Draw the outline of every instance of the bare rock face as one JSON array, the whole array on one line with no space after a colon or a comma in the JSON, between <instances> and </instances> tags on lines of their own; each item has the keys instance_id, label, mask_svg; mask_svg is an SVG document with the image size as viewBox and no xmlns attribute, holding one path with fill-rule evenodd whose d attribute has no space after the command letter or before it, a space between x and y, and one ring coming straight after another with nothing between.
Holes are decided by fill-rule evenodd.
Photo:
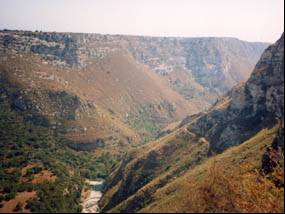
<instances>
[{"instance_id":1,"label":"bare rock face","mask_svg":"<svg viewBox=\"0 0 285 214\"><path fill-rule=\"evenodd\" d=\"M270 46L265 52L262 56L255 69L251 77L246 85L246 90L249 94L249 98L255 110L260 109L263 105L266 111L274 113L278 118L283 118L284 112L284 34L281 38L275 45Z\"/></svg>"},{"instance_id":2,"label":"bare rock face","mask_svg":"<svg viewBox=\"0 0 285 214\"><path fill-rule=\"evenodd\" d=\"M284 35L274 44L265 50L255 68L250 78L244 85L236 87L226 95L230 98L230 103L224 108L217 108L222 105L218 101L215 106L195 123L190 127L195 131L209 138L211 145L211 152L220 152L229 147L241 143L257 131L264 127L267 127L275 123L277 117L281 122L281 127L284 127ZM284 141L280 140L280 144L284 148Z\"/></svg>"},{"instance_id":3,"label":"bare rock face","mask_svg":"<svg viewBox=\"0 0 285 214\"><path fill-rule=\"evenodd\" d=\"M240 82L247 80L253 67L249 66L251 60L253 59L257 61L260 55L257 55L256 49L257 50L262 52L264 47L262 43L249 43L233 38L225 38L221 39L215 38L199 38L195 39L187 39L182 43L186 48L187 58L187 62L186 66L188 70L191 70L194 77L202 86L209 88L214 88L216 92L220 94L228 91L235 85ZM239 70L239 72L235 71Z\"/></svg>"},{"instance_id":4,"label":"bare rock face","mask_svg":"<svg viewBox=\"0 0 285 214\"><path fill-rule=\"evenodd\" d=\"M5 52L5 49L12 49L16 53L32 53L40 55L48 62L55 65L74 66L80 65L77 54L77 45L74 39L70 34L51 33L41 32L17 31L0 31L0 50Z\"/></svg>"}]
</instances>

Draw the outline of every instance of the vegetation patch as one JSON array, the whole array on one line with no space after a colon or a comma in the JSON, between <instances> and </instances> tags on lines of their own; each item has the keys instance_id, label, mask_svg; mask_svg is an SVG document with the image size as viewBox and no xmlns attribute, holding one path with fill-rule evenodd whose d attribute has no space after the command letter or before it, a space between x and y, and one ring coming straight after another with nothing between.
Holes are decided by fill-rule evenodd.
<instances>
[{"instance_id":1,"label":"vegetation patch","mask_svg":"<svg viewBox=\"0 0 285 214\"><path fill-rule=\"evenodd\" d=\"M1 84L0 95L0 160L0 206L4 211L23 212L29 211L36 212L81 212L80 199L80 194L86 178L90 179L105 178L118 160L109 153L103 153L99 156L95 156L91 153L74 151L66 146L66 140L53 129L40 123L36 123L26 118L37 115L41 116L37 111L34 102L30 103L26 97L25 93L21 93L17 98L20 102L16 101L17 105L24 108L20 111L12 106L13 101L12 96L23 90L7 82L4 75L0 71L0 80ZM55 109L62 109L63 113L60 117L66 120L74 119L74 112L79 103L78 98L63 92L50 93L51 101L50 106Z\"/></svg>"}]
</instances>

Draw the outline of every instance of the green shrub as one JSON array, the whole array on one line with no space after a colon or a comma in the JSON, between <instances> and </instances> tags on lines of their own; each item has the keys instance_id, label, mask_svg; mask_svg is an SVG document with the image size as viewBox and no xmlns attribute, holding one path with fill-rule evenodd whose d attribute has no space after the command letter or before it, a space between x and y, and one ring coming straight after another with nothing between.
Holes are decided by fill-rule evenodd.
<instances>
[{"instance_id":1,"label":"green shrub","mask_svg":"<svg viewBox=\"0 0 285 214\"><path fill-rule=\"evenodd\" d=\"M23 204L19 202L19 204L18 202L16 206L13 210L13 212L18 212L22 210Z\"/></svg>"},{"instance_id":2,"label":"green shrub","mask_svg":"<svg viewBox=\"0 0 285 214\"><path fill-rule=\"evenodd\" d=\"M28 177L33 175L36 174L40 173L43 169L41 168L43 167L33 167L35 168L28 169L26 175L24 176Z\"/></svg>"},{"instance_id":3,"label":"green shrub","mask_svg":"<svg viewBox=\"0 0 285 214\"><path fill-rule=\"evenodd\" d=\"M80 205L80 194L86 178L93 179L106 177L111 171L112 168L119 159L109 154L105 154L96 159L92 153L84 152L78 152L71 150L65 146L65 140L56 135L50 128L34 123L30 123L31 120L38 119L31 116L35 112L16 112L11 110L9 100L6 105L0 101L0 160L0 189L4 194L0 196L0 201L8 201L15 198L17 192L33 191L37 191L37 197L29 200L25 208L29 209L33 212L81 212L82 208ZM52 103L57 104L54 108L62 110L59 120L74 119L74 113L79 101L75 96L60 92L49 96ZM20 183L22 175L19 170L31 163L36 163L41 163L41 167L36 167L27 170L25 177L31 179L33 175L38 173L44 169L51 171L57 178L55 182L47 182L40 184ZM14 86L13 87L6 83L1 83L1 88L7 89L8 97L15 93L19 94L20 89ZM14 173L6 173L6 169L13 167L19 169ZM22 207L20 203L14 211L21 211ZM67 102L71 108L62 108ZM71 170L75 173L71 178L70 174ZM2 72L0 70L0 82ZM20 94L24 98L26 95Z\"/></svg>"},{"instance_id":4,"label":"green shrub","mask_svg":"<svg viewBox=\"0 0 285 214\"><path fill-rule=\"evenodd\" d=\"M2 195L0 195L0 203L4 200L4 196Z\"/></svg>"},{"instance_id":5,"label":"green shrub","mask_svg":"<svg viewBox=\"0 0 285 214\"><path fill-rule=\"evenodd\" d=\"M11 192L5 195L5 196L4 200L7 201L8 201L15 198L16 194L16 192L12 191L14 192Z\"/></svg>"}]
</instances>

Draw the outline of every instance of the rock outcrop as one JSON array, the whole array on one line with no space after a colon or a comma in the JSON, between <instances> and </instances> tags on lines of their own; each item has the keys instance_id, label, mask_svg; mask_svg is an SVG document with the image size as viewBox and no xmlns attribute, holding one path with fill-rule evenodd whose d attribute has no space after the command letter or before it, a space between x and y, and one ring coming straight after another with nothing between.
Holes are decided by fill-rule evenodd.
<instances>
[{"instance_id":1,"label":"rock outcrop","mask_svg":"<svg viewBox=\"0 0 285 214\"><path fill-rule=\"evenodd\" d=\"M208 138L211 143L211 152L220 152L233 145L239 144L264 127L266 127L275 122L276 118L279 118L284 128L284 35L275 43L265 50L261 57L248 81L243 85L236 87L227 94L228 100L226 103L224 99L219 101L213 106L211 110L202 117L195 123L191 125L192 130Z\"/></svg>"}]
</instances>

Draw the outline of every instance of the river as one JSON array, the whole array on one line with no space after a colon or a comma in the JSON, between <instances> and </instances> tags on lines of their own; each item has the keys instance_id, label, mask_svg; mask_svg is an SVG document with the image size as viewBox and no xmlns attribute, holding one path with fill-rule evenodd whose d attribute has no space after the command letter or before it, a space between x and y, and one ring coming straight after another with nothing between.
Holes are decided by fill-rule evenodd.
<instances>
[{"instance_id":1,"label":"river","mask_svg":"<svg viewBox=\"0 0 285 214\"><path fill-rule=\"evenodd\" d=\"M82 213L98 213L99 211L98 203L102 195L102 190L104 181L103 180L91 181L89 180L85 182L90 186L90 190L88 190L88 191L85 198L84 199L82 205L83 208Z\"/></svg>"}]
</instances>

